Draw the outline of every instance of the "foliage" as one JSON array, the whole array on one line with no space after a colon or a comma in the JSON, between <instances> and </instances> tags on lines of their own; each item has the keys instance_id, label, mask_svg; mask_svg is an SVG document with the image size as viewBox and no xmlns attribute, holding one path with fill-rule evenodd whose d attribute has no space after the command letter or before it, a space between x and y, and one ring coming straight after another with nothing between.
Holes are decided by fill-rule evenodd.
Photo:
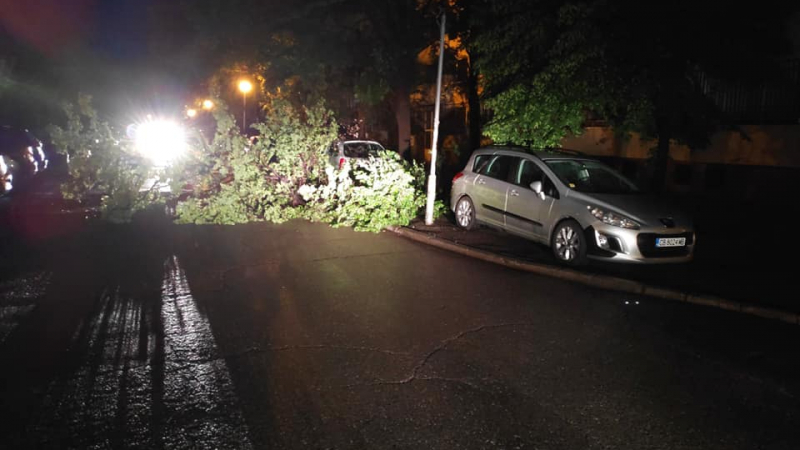
<instances>
[{"instance_id":1,"label":"foliage","mask_svg":"<svg viewBox=\"0 0 800 450\"><path fill-rule=\"evenodd\" d=\"M519 85L499 94L485 103L493 112L493 117L484 129L484 133L496 143L523 144L538 148L558 146L565 134L571 131L578 132L584 120L582 104L574 102L564 102L561 96L555 91L549 89L538 79L530 86Z\"/></svg>"},{"instance_id":2,"label":"foliage","mask_svg":"<svg viewBox=\"0 0 800 450\"><path fill-rule=\"evenodd\" d=\"M329 167L327 171L328 184L321 186L306 185L301 188L300 193L307 202L305 216L312 220L329 222L335 226L353 226L356 230L371 231L379 231L389 225L405 225L415 218L425 203L423 183L425 179L423 166L415 164L409 164L403 161L396 152L386 151L379 155L365 160L361 159L351 160L340 170Z\"/></svg>"},{"instance_id":3,"label":"foliage","mask_svg":"<svg viewBox=\"0 0 800 450\"><path fill-rule=\"evenodd\" d=\"M587 30L579 29L584 35L577 34L566 38L568 31L564 31L564 42L572 43L568 51L553 35L560 31L558 8L545 2L536 2L530 6L508 1L480 3L475 7L481 14L473 14L474 37L473 47L477 57L476 64L484 77L487 100L486 104L494 113L483 132L496 142L530 145L536 147L557 146L566 133L579 131L583 121L587 102L592 94L580 75L580 60L587 60L590 53L586 48L573 48L576 42L582 43ZM502 27L489 26L490 21L504 19Z\"/></svg>"},{"instance_id":4,"label":"foliage","mask_svg":"<svg viewBox=\"0 0 800 450\"><path fill-rule=\"evenodd\" d=\"M103 210L105 218L116 221L128 221L135 212L159 200L158 193L140 189L147 180L169 180L171 194L165 200L172 206L178 223L215 224L232 224L263 220L277 223L296 218L327 222L335 226L351 226L359 230L378 231L387 226L406 224L416 216L424 204L424 174L421 166L407 164L393 151L365 160L353 160L340 170L329 166L328 149L337 136L338 125L329 111L321 104L299 109L286 100L273 100L268 118L252 126L259 133L256 139L247 139L240 131L235 120L218 98L214 116L216 122L215 133L209 144L199 131L189 143L188 156L177 161L167 168L158 170L134 154L131 143L116 136L108 124L100 121L86 98L81 98L78 108L67 106L67 127L52 127L53 141L70 156L70 178L62 187L67 198L86 199L99 190L104 193Z\"/></svg>"},{"instance_id":5,"label":"foliage","mask_svg":"<svg viewBox=\"0 0 800 450\"><path fill-rule=\"evenodd\" d=\"M127 222L135 212L156 201L158 193L152 189L141 191L147 180L157 180L159 176L155 168L135 155L132 149L132 143L122 137L105 122L100 120L97 113L91 106L91 98L87 96L80 96L76 105L68 104L64 105L64 110L67 120L65 127L50 126L48 131L57 150L69 158L69 178L62 186L62 193L65 198L86 202L92 201L91 196L102 195L101 212L105 219L115 222Z\"/></svg>"},{"instance_id":6,"label":"foliage","mask_svg":"<svg viewBox=\"0 0 800 450\"><path fill-rule=\"evenodd\" d=\"M319 184L323 177L328 145L335 139L337 127L329 112L321 104L299 111L284 101L264 122L253 125L260 135L250 143L240 132L232 116L222 106L215 112L217 131L212 142L194 162L191 168L179 168L173 171L173 191L187 186L192 186L190 196L179 203L176 210L180 222L228 224L259 220L279 222L299 216L293 209L304 203L297 191L304 184Z\"/></svg>"},{"instance_id":7,"label":"foliage","mask_svg":"<svg viewBox=\"0 0 800 450\"><path fill-rule=\"evenodd\" d=\"M193 185L190 196L179 201L176 211L180 223L216 223L229 224L261 220L277 222L298 218L327 222L335 226L352 226L359 230L378 231L388 225L406 224L415 217L424 201L422 185L424 178L421 167L405 165L396 153L388 152L379 158L355 162L337 170L329 165L327 150L336 137L337 126L329 111L320 104L299 110L286 101L275 101L266 120L253 126L260 134L254 142L247 142L240 134L232 117L223 109L217 112L217 133L203 156L191 167L184 166L175 175L174 189Z\"/></svg>"}]
</instances>

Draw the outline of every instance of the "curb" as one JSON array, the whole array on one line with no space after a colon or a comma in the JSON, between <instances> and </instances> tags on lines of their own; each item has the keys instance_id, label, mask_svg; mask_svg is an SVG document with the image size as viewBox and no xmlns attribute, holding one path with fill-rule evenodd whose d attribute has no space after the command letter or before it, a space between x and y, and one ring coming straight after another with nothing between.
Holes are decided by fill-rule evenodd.
<instances>
[{"instance_id":1,"label":"curb","mask_svg":"<svg viewBox=\"0 0 800 450\"><path fill-rule=\"evenodd\" d=\"M390 226L385 229L408 239L477 259L515 269L604 289L711 307L746 314L796 325L800 325L800 314L708 295L692 294L671 289L648 285L644 283L622 278L585 273L571 269L536 263L532 263L459 244L438 238L430 234L404 227Z\"/></svg>"}]
</instances>

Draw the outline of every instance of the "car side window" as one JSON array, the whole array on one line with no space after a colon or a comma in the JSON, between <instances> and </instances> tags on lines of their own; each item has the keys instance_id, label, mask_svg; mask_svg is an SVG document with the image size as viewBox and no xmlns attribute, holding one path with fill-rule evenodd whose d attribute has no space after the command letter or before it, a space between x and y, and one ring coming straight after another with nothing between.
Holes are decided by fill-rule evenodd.
<instances>
[{"instance_id":1,"label":"car side window","mask_svg":"<svg viewBox=\"0 0 800 450\"><path fill-rule=\"evenodd\" d=\"M527 159L520 159L519 165L517 167L516 172L512 178L512 183L513 183L522 187L529 187L532 182L537 181L542 181L543 175L544 175L542 169L532 161Z\"/></svg>"},{"instance_id":2,"label":"car side window","mask_svg":"<svg viewBox=\"0 0 800 450\"><path fill-rule=\"evenodd\" d=\"M504 155L497 155L489 161L489 163L483 166L479 172L482 175L504 181L508 181L510 169L514 162L515 157Z\"/></svg>"}]
</instances>

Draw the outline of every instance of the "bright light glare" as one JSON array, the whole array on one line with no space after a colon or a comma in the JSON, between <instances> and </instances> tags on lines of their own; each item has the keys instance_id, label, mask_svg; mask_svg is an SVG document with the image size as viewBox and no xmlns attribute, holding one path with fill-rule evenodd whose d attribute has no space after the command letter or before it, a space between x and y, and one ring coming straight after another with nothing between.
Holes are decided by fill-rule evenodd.
<instances>
[{"instance_id":1,"label":"bright light glare","mask_svg":"<svg viewBox=\"0 0 800 450\"><path fill-rule=\"evenodd\" d=\"M197 110L193 109L188 109L186 112L187 116L190 118L194 118L197 114Z\"/></svg>"},{"instance_id":2,"label":"bright light glare","mask_svg":"<svg viewBox=\"0 0 800 450\"><path fill-rule=\"evenodd\" d=\"M186 148L186 143L184 130L177 124L173 122L164 120L152 120L143 123L138 126L136 130L136 147L139 153L151 160L156 166L165 166L183 154Z\"/></svg>"},{"instance_id":3,"label":"bright light glare","mask_svg":"<svg viewBox=\"0 0 800 450\"><path fill-rule=\"evenodd\" d=\"M239 90L244 94L248 93L252 90L253 86L251 82L247 80L241 80L238 85Z\"/></svg>"},{"instance_id":4,"label":"bright light glare","mask_svg":"<svg viewBox=\"0 0 800 450\"><path fill-rule=\"evenodd\" d=\"M211 110L214 106L214 105L213 101L206 99L208 100L204 100L202 104L203 109L207 110Z\"/></svg>"}]
</instances>

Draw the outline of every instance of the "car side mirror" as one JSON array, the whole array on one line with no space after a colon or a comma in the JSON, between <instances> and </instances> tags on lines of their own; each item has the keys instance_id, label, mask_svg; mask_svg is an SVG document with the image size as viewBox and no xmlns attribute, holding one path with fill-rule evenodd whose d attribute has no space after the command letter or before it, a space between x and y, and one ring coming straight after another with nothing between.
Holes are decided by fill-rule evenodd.
<instances>
[{"instance_id":1,"label":"car side mirror","mask_svg":"<svg viewBox=\"0 0 800 450\"><path fill-rule=\"evenodd\" d=\"M542 181L535 181L530 184L530 188L541 198L539 199L545 200L545 194L543 191Z\"/></svg>"}]
</instances>

